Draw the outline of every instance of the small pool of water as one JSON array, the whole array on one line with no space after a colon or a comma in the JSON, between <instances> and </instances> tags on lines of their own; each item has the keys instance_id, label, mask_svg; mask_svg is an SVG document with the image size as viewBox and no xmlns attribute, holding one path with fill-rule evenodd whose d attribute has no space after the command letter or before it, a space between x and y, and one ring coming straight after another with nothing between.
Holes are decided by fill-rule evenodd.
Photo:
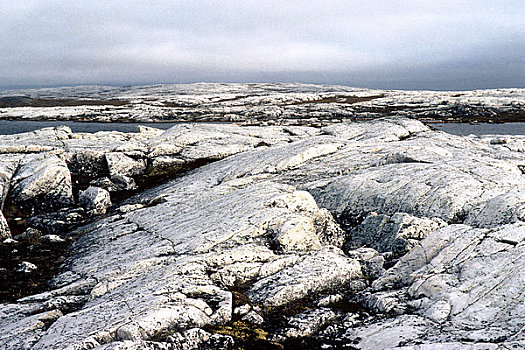
<instances>
[{"instance_id":1,"label":"small pool of water","mask_svg":"<svg viewBox=\"0 0 525 350\"><path fill-rule=\"evenodd\" d=\"M137 132L137 126L142 125L162 129L167 129L175 125L180 124L175 122L171 123L116 123L94 122L61 121L47 121L11 120L0 120L0 134L14 134L33 131L39 129L49 127L55 127L64 125L70 127L73 132L81 132L94 133L100 131Z\"/></svg>"},{"instance_id":2,"label":"small pool of water","mask_svg":"<svg viewBox=\"0 0 525 350\"><path fill-rule=\"evenodd\" d=\"M525 135L525 122L513 122L511 123L501 123L497 124L491 123L479 123L475 124L463 123L437 123L427 124L431 127L455 135L468 135L472 134L477 135L486 135L490 134L497 135Z\"/></svg>"}]
</instances>

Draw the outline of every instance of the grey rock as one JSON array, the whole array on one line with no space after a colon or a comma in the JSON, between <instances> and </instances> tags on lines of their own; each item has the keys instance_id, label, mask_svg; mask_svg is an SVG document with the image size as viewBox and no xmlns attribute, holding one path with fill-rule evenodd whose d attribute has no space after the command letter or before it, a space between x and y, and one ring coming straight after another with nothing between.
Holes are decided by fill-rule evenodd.
<instances>
[{"instance_id":1,"label":"grey rock","mask_svg":"<svg viewBox=\"0 0 525 350\"><path fill-rule=\"evenodd\" d=\"M83 206L87 210L96 215L100 214L104 214L111 205L111 201L109 192L101 188L97 187L89 186L86 190L79 193L79 204Z\"/></svg>"},{"instance_id":2,"label":"grey rock","mask_svg":"<svg viewBox=\"0 0 525 350\"><path fill-rule=\"evenodd\" d=\"M521 305L506 300L517 300L522 279L521 270L516 267L521 265L524 234L523 223L502 226L495 230L474 229L467 226L453 225L437 231L422 241L421 245L402 258L396 265L383 276L374 282L372 286L379 289L397 284L408 285L407 296L412 299L411 304L424 317L438 323L451 334L472 341L493 341L502 337L502 334L513 334L521 324L518 316L521 312Z\"/></svg>"},{"instance_id":3,"label":"grey rock","mask_svg":"<svg viewBox=\"0 0 525 350\"><path fill-rule=\"evenodd\" d=\"M176 333L168 337L166 341L171 344L173 344L176 349L185 350L197 350L201 348L210 338L211 334L199 328L193 328L185 331L181 333Z\"/></svg>"},{"instance_id":4,"label":"grey rock","mask_svg":"<svg viewBox=\"0 0 525 350\"><path fill-rule=\"evenodd\" d=\"M338 86L303 84L205 84L193 84L122 87L104 86L2 91L2 102L10 99L11 107L0 109L7 118L42 118L56 120L71 120L88 118L94 121L128 121L145 122L169 120L184 121L209 121L236 122L255 125L281 124L296 125L321 125L348 119L369 119L394 114L418 118L430 121L470 121L474 120L491 121L507 120L524 114L524 89L498 89L455 92L445 91L411 91L377 90ZM104 100L110 98L129 102L122 105L107 105L38 107L31 103L32 99L19 96L35 96L52 100L57 99L81 100L85 99ZM155 135L156 131L139 131L140 134Z\"/></svg>"},{"instance_id":5,"label":"grey rock","mask_svg":"<svg viewBox=\"0 0 525 350\"><path fill-rule=\"evenodd\" d=\"M40 238L41 241L49 244L52 243L62 243L66 241L58 235L45 235Z\"/></svg>"},{"instance_id":6,"label":"grey rock","mask_svg":"<svg viewBox=\"0 0 525 350\"><path fill-rule=\"evenodd\" d=\"M105 157L104 158L105 151L96 149L95 150L85 149L71 150L67 147L66 150L70 150L63 157L67 164L73 178L76 178L80 183L85 182L85 179L93 179L108 176L109 172Z\"/></svg>"},{"instance_id":7,"label":"grey rock","mask_svg":"<svg viewBox=\"0 0 525 350\"><path fill-rule=\"evenodd\" d=\"M185 125L163 132L128 134L112 132L84 136L54 129L30 136L52 138L45 145L59 151L66 145L70 153L83 148L124 155L133 160L172 157L199 168L135 196L120 205L123 209L67 233L78 238L71 246L71 254L52 283L53 290L0 307L2 327L9 324L9 336L0 338L0 347L30 346L35 349L136 347L168 348L170 343L157 339L156 335L224 324L231 320L234 302L230 288L246 285L249 302L273 308L305 301L316 312L318 301L330 294L361 301L372 313L348 313L329 326L313 327L320 342L326 337L328 344L347 344L364 349L443 344L505 343L516 344L523 341L523 244L525 237L521 211L521 193L525 180L519 166L525 164L525 153L471 137L458 137L430 130L418 121L392 118L360 123L343 123L318 130L298 127L245 128L237 125ZM381 236L386 249L394 249L388 241L393 237L414 240L412 249L387 271L382 271L385 255L370 248L345 251L340 249L358 224ZM64 314L45 327L30 327L46 307L59 309ZM231 346L231 337L212 335L202 346ZM50 226L59 217L82 216L82 210L45 214ZM362 221L374 211L392 222L381 225ZM29 224L45 233L44 217L34 216ZM430 223L437 217L450 225L435 230ZM33 156L23 152L22 167L34 161ZM5 139L7 145L24 145L19 138ZM41 226L31 224L38 217ZM377 312L389 317L376 317Z\"/></svg>"},{"instance_id":8,"label":"grey rock","mask_svg":"<svg viewBox=\"0 0 525 350\"><path fill-rule=\"evenodd\" d=\"M236 315L244 316L245 315L251 310L251 306L248 304L244 304L244 305L237 307L233 310L233 314Z\"/></svg>"},{"instance_id":9,"label":"grey rock","mask_svg":"<svg viewBox=\"0 0 525 350\"><path fill-rule=\"evenodd\" d=\"M422 317L413 315L403 315L393 319L389 319L354 328L348 328L342 337L355 348L362 350L385 349L390 349L398 347L411 342L419 341L425 337L430 335L430 330L434 326L432 322Z\"/></svg>"},{"instance_id":10,"label":"grey rock","mask_svg":"<svg viewBox=\"0 0 525 350\"><path fill-rule=\"evenodd\" d=\"M445 222L439 218L433 219L423 218L419 218L403 213L397 213L391 216L373 213L365 218L361 224L351 230L351 237L346 246L347 249L354 249L364 246L373 248L380 252L392 252L398 257L403 255L409 251L419 241L440 228L446 226Z\"/></svg>"},{"instance_id":11,"label":"grey rock","mask_svg":"<svg viewBox=\"0 0 525 350\"><path fill-rule=\"evenodd\" d=\"M18 169L12 181L12 187L11 198L14 204L22 209L26 212L31 215L45 211L51 211L60 208L69 206L73 204L73 199L71 177L69 170L65 162L56 156L38 156Z\"/></svg>"},{"instance_id":12,"label":"grey rock","mask_svg":"<svg viewBox=\"0 0 525 350\"><path fill-rule=\"evenodd\" d=\"M348 258L340 250L333 248L320 250L318 253L312 253L304 257L297 263L292 266L286 268L275 274L262 279L258 281L248 290L247 294L253 301L267 305L274 306L284 305L301 299L307 296L311 296L329 290L337 289L352 280L357 279L362 277L360 266L356 260Z\"/></svg>"},{"instance_id":13,"label":"grey rock","mask_svg":"<svg viewBox=\"0 0 525 350\"><path fill-rule=\"evenodd\" d=\"M166 202L136 210L121 217L108 218L81 230L88 232L73 244L74 258L68 262L69 270L80 276L95 276L99 282L90 291L91 300L82 308L57 320L35 347L48 348L59 347L63 344L81 344L87 339L83 334L100 334L116 328L114 340L147 340L156 332L175 326L185 328L226 322L232 316L232 294L214 285L208 270L217 270L217 275L225 275L227 271L237 271L239 278L252 270L240 269L240 265L248 261L258 266L253 277L270 275L293 263L298 257L292 256L283 260L281 256L266 248L267 225L281 217L301 210L289 205L280 206L272 204L278 199L295 198L293 187L268 182L234 181L217 186L208 184L207 176L203 177L198 172L179 179L169 186L162 186L151 193L152 200L163 193ZM195 213L191 217L167 214L175 212ZM142 245L140 250L117 248L125 246L134 247L138 242ZM358 269L358 263L348 261L349 268ZM325 260L337 255L325 251ZM228 217L234 213L238 219L231 221ZM214 169L201 169L212 174ZM337 259L348 260L343 254ZM243 201L246 196L251 198L250 202ZM259 249L255 242L261 242ZM126 306L120 300L124 297Z\"/></svg>"},{"instance_id":14,"label":"grey rock","mask_svg":"<svg viewBox=\"0 0 525 350\"><path fill-rule=\"evenodd\" d=\"M514 345L518 347L513 347L512 344L504 344L480 343L472 344L456 342L444 342L442 343L434 343L406 346L395 347L394 349L399 350L436 350L440 349L453 350L481 350L504 349L519 349L519 343Z\"/></svg>"},{"instance_id":15,"label":"grey rock","mask_svg":"<svg viewBox=\"0 0 525 350\"><path fill-rule=\"evenodd\" d=\"M332 304L338 303L344 299L344 296L340 294L332 294L334 295L329 295L320 297L318 301L316 303L317 306L322 307L326 307Z\"/></svg>"},{"instance_id":16,"label":"grey rock","mask_svg":"<svg viewBox=\"0 0 525 350\"><path fill-rule=\"evenodd\" d=\"M23 261L18 265L17 272L26 273L31 273L37 270L38 269L37 266L29 262L25 261Z\"/></svg>"},{"instance_id":17,"label":"grey rock","mask_svg":"<svg viewBox=\"0 0 525 350\"><path fill-rule=\"evenodd\" d=\"M19 304L1 304L0 318L0 322L2 329L2 333L0 339L4 348L9 349L31 349L32 347L45 332L48 326L58 319L62 314L57 310L44 311L40 305L30 304L21 305Z\"/></svg>"},{"instance_id":18,"label":"grey rock","mask_svg":"<svg viewBox=\"0 0 525 350\"><path fill-rule=\"evenodd\" d=\"M61 209L55 212L41 214L33 216L27 220L28 226L35 228L45 234L57 234L61 235L67 233L71 227L82 222L86 216L86 211L82 208L74 208L72 209Z\"/></svg>"},{"instance_id":19,"label":"grey rock","mask_svg":"<svg viewBox=\"0 0 525 350\"><path fill-rule=\"evenodd\" d=\"M306 311L291 317L289 317L287 321L289 328L284 329L282 332L286 337L299 338L312 336L323 327L335 320L341 314L339 314L328 308L320 308Z\"/></svg>"},{"instance_id":20,"label":"grey rock","mask_svg":"<svg viewBox=\"0 0 525 350\"><path fill-rule=\"evenodd\" d=\"M517 191L513 190L492 198L486 202L479 205L472 209L465 220L465 223L474 226L480 226L495 227L500 225L522 221L525 221L525 191L521 190Z\"/></svg>"},{"instance_id":21,"label":"grey rock","mask_svg":"<svg viewBox=\"0 0 525 350\"><path fill-rule=\"evenodd\" d=\"M2 241L9 238L12 238L10 229L6 220L4 216L0 210L0 240L2 240Z\"/></svg>"},{"instance_id":22,"label":"grey rock","mask_svg":"<svg viewBox=\"0 0 525 350\"><path fill-rule=\"evenodd\" d=\"M111 179L116 187L116 191L131 191L137 189L137 186L134 179L132 177L120 175L115 175ZM109 190L113 189L111 186L110 189L107 190Z\"/></svg>"},{"instance_id":23,"label":"grey rock","mask_svg":"<svg viewBox=\"0 0 525 350\"><path fill-rule=\"evenodd\" d=\"M207 350L215 350L213 349L222 350L229 350L234 348L235 343L232 337L227 335L215 334L213 334L204 345L203 348Z\"/></svg>"},{"instance_id":24,"label":"grey rock","mask_svg":"<svg viewBox=\"0 0 525 350\"><path fill-rule=\"evenodd\" d=\"M385 270L383 266L385 262L385 258L373 249L369 248L359 248L359 249L347 252L347 256L356 260L359 261L363 275L374 280L383 274Z\"/></svg>"},{"instance_id":25,"label":"grey rock","mask_svg":"<svg viewBox=\"0 0 525 350\"><path fill-rule=\"evenodd\" d=\"M123 176L134 176L139 175L144 173L146 169L146 164L144 160L136 160L130 157L123 153L117 152L112 152L105 155L110 176L114 177L118 175Z\"/></svg>"},{"instance_id":26,"label":"grey rock","mask_svg":"<svg viewBox=\"0 0 525 350\"><path fill-rule=\"evenodd\" d=\"M516 165L523 161L523 156L515 153L507 152L496 153L482 145L474 143L464 138L455 138L445 134L435 133L426 133L420 137L398 142L386 142L379 151L376 145L369 148L366 144L374 139L361 140L361 146L342 149L338 158L327 162L332 170L341 175L332 180L326 178L330 173L323 175L320 179L325 181L310 184L312 194L320 206L328 208L336 217L347 222L352 226L361 223L365 216L373 212L389 215L402 212L419 217L439 218L449 223L463 222L471 210L490 199L518 188L522 185L522 173ZM405 163L381 163L385 155L401 151L416 161ZM315 174L319 173L316 162L302 171L310 170ZM489 222L478 222L477 226L489 226ZM427 153L419 152L424 146ZM366 153L366 158L357 152ZM349 165L348 158L354 159Z\"/></svg>"},{"instance_id":27,"label":"grey rock","mask_svg":"<svg viewBox=\"0 0 525 350\"><path fill-rule=\"evenodd\" d=\"M92 186L102 188L106 190L111 193L120 190L120 188L112 181L107 177L101 177L90 181L89 185ZM124 188L121 190L128 190L128 188Z\"/></svg>"},{"instance_id":28,"label":"grey rock","mask_svg":"<svg viewBox=\"0 0 525 350\"><path fill-rule=\"evenodd\" d=\"M0 151L0 211L4 210L6 199L11 186L11 180L15 173L20 161L22 157L12 154L3 154L2 155ZM0 148L2 147L0 142Z\"/></svg>"},{"instance_id":29,"label":"grey rock","mask_svg":"<svg viewBox=\"0 0 525 350\"><path fill-rule=\"evenodd\" d=\"M260 314L252 310L242 317L241 320L250 324L254 325L258 325L258 326L263 324L265 320L264 319Z\"/></svg>"},{"instance_id":30,"label":"grey rock","mask_svg":"<svg viewBox=\"0 0 525 350\"><path fill-rule=\"evenodd\" d=\"M18 155L18 160L21 160L25 157L19 155L28 155L46 152L54 151L59 147L64 145L64 142L70 138L72 133L70 128L65 126L62 126L54 128L45 128L25 133L10 135L1 135L2 141L0 148L0 154L5 154Z\"/></svg>"},{"instance_id":31,"label":"grey rock","mask_svg":"<svg viewBox=\"0 0 525 350\"><path fill-rule=\"evenodd\" d=\"M32 227L28 227L23 233L16 236L15 235L15 239L19 241L23 241L28 240L35 241L40 239L42 235L41 231L37 229Z\"/></svg>"},{"instance_id":32,"label":"grey rock","mask_svg":"<svg viewBox=\"0 0 525 350\"><path fill-rule=\"evenodd\" d=\"M395 291L374 292L376 293L365 292L358 296L358 298L364 306L373 311L377 314L404 314L408 306L403 302L406 290L393 290Z\"/></svg>"}]
</instances>

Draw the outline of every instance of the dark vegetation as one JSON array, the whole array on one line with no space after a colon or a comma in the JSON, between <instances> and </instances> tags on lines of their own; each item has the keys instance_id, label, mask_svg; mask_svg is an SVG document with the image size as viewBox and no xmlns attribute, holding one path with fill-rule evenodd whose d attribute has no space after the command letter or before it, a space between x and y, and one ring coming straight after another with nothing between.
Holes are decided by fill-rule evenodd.
<instances>
[{"instance_id":1,"label":"dark vegetation","mask_svg":"<svg viewBox=\"0 0 525 350\"><path fill-rule=\"evenodd\" d=\"M295 102L284 104L284 106L293 105L317 104L326 103L352 104L369 101L376 99L386 97L383 95L377 95L373 96L360 97L356 96L336 96L328 97L316 100L303 101Z\"/></svg>"},{"instance_id":2,"label":"dark vegetation","mask_svg":"<svg viewBox=\"0 0 525 350\"><path fill-rule=\"evenodd\" d=\"M0 302L13 301L25 296L40 293L48 289L47 286L48 281L58 273L60 264L64 261L70 242L66 241L61 243L49 243L26 241L14 245L8 244L0 245L0 265L4 270L0 275ZM30 261L38 267L36 271L28 273L16 272L18 265L23 261Z\"/></svg>"},{"instance_id":3,"label":"dark vegetation","mask_svg":"<svg viewBox=\"0 0 525 350\"><path fill-rule=\"evenodd\" d=\"M223 325L209 326L205 328L209 333L228 335L234 339L234 350L271 350L284 349L289 350L320 349L326 340L312 337L298 338L288 338L283 342L277 342L269 336L276 333L280 329L286 328L287 324L287 318L308 310L314 308L315 296L310 296L284 306L274 307L268 307L253 304L244 293L249 286L239 286L230 289L233 296L233 309L240 306L247 304L258 307L262 310L260 313L266 321L260 327L244 322L239 315L233 315L231 321ZM353 302L346 298L339 302L329 305L330 308L342 311L346 313L350 312L359 314L362 319L368 317L368 310L364 309L360 304Z\"/></svg>"},{"instance_id":4,"label":"dark vegetation","mask_svg":"<svg viewBox=\"0 0 525 350\"><path fill-rule=\"evenodd\" d=\"M122 106L130 103L128 101L111 99L113 100L99 100L77 99L50 99L34 98L26 96L10 96L6 97L0 97L0 108L29 107L55 107L88 106Z\"/></svg>"}]
</instances>

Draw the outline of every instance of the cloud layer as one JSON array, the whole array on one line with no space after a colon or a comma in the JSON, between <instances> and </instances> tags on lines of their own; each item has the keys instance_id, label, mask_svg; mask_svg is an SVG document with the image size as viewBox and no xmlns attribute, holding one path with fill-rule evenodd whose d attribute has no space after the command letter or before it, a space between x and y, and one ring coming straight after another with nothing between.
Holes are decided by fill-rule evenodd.
<instances>
[{"instance_id":1,"label":"cloud layer","mask_svg":"<svg viewBox=\"0 0 525 350\"><path fill-rule=\"evenodd\" d=\"M134 1L105 1L28 0L21 2L0 2L0 87L78 84L127 84L169 82L220 81L290 81L343 84L370 87L421 89L461 89L508 86L525 87L525 8L522 1L452 0L402 0L349 1L327 0L315 2L290 0L240 1L168 1L164 0Z\"/></svg>"}]
</instances>

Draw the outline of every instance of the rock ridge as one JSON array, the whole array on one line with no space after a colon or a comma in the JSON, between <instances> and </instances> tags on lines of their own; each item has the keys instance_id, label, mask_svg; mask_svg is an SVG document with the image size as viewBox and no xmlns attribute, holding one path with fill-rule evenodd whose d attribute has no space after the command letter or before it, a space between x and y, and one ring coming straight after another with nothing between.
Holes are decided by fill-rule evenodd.
<instances>
[{"instance_id":1,"label":"rock ridge","mask_svg":"<svg viewBox=\"0 0 525 350\"><path fill-rule=\"evenodd\" d=\"M525 114L525 89L499 89L464 91L410 91L365 89L348 87L304 84L201 84L159 85L127 87L90 86L3 91L0 95L0 119L18 119L141 122L161 121L206 122L219 122L242 123L251 125L272 124L301 125L324 125L345 120L367 120L391 116L411 117L427 122L501 122L522 121Z\"/></svg>"}]
</instances>

